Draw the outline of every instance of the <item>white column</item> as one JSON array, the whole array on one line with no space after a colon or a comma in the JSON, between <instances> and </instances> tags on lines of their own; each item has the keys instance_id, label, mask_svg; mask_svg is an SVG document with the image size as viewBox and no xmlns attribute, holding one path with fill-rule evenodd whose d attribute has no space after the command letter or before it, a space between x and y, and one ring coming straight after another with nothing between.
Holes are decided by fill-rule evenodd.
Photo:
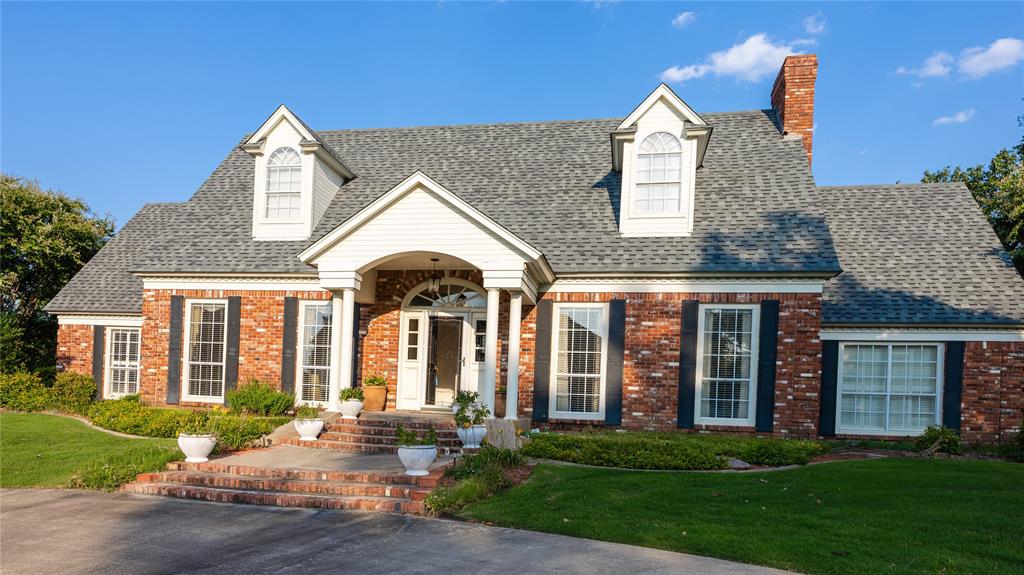
<instances>
[{"instance_id":1,"label":"white column","mask_svg":"<svg viewBox=\"0 0 1024 575\"><path fill-rule=\"evenodd\" d=\"M500 291L496 288L487 288L487 311L485 341L485 361L483 379L480 393L482 402L490 409L493 415L495 404L496 377L497 359L497 348L499 313L499 295Z\"/></svg>"},{"instance_id":2,"label":"white column","mask_svg":"<svg viewBox=\"0 0 1024 575\"><path fill-rule=\"evenodd\" d=\"M337 292L332 292L332 316L331 320L332 328L330 343L330 369L328 401L328 411L336 412L340 411L340 390L337 382L341 381L341 361L342 333L339 327L343 313L343 301Z\"/></svg>"},{"instance_id":3,"label":"white column","mask_svg":"<svg viewBox=\"0 0 1024 575\"><path fill-rule=\"evenodd\" d=\"M520 350L520 339L522 292L513 290L510 294L510 302L508 336L508 356L505 419L517 420L518 389Z\"/></svg>"},{"instance_id":4,"label":"white column","mask_svg":"<svg viewBox=\"0 0 1024 575\"><path fill-rule=\"evenodd\" d=\"M342 289L342 312L340 317L338 338L340 342L339 351L339 376L337 381L339 390L351 387L354 370L353 359L353 348L354 342L353 338L355 298L355 290L350 288Z\"/></svg>"}]
</instances>

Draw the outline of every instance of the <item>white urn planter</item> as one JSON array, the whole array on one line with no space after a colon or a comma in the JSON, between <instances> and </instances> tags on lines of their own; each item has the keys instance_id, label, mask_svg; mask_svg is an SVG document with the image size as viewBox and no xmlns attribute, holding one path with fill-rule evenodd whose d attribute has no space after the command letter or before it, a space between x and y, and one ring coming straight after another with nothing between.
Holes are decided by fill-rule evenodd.
<instances>
[{"instance_id":1,"label":"white urn planter","mask_svg":"<svg viewBox=\"0 0 1024 575\"><path fill-rule=\"evenodd\" d=\"M397 452L400 459L406 469L405 474L411 476L425 476L429 474L430 467L437 457L437 447L433 445L415 445L413 446L399 446Z\"/></svg>"},{"instance_id":2,"label":"white urn planter","mask_svg":"<svg viewBox=\"0 0 1024 575\"><path fill-rule=\"evenodd\" d=\"M359 414L361 411L363 406L363 402L358 400L346 400L341 402L340 410L343 419L357 419Z\"/></svg>"},{"instance_id":3,"label":"white urn planter","mask_svg":"<svg viewBox=\"0 0 1024 575\"><path fill-rule=\"evenodd\" d=\"M464 448L476 449L481 447L481 443L484 439L487 433L487 429L485 425L473 425L467 428L463 427L457 427L456 431L459 438L462 443Z\"/></svg>"},{"instance_id":4,"label":"white urn planter","mask_svg":"<svg viewBox=\"0 0 1024 575\"><path fill-rule=\"evenodd\" d=\"M312 441L317 439L324 426L324 421L321 419L296 419L294 422L294 427L300 436L300 440Z\"/></svg>"},{"instance_id":5,"label":"white urn planter","mask_svg":"<svg viewBox=\"0 0 1024 575\"><path fill-rule=\"evenodd\" d=\"M186 456L185 461L191 463L200 463L207 462L209 454L212 452L216 445L216 439L214 435L207 434L197 435L181 434L178 438L178 444L180 449Z\"/></svg>"}]
</instances>

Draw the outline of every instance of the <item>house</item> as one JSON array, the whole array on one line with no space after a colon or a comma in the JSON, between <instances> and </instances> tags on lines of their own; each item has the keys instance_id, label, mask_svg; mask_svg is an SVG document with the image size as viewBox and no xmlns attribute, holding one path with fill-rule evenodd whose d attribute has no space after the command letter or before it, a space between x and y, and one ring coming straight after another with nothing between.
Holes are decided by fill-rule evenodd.
<instances>
[{"instance_id":1,"label":"house","mask_svg":"<svg viewBox=\"0 0 1024 575\"><path fill-rule=\"evenodd\" d=\"M706 430L802 437L898 437L917 434L933 423L959 429L968 441L992 442L1021 429L1024 406L1024 284L968 191L961 184L816 186L811 170L816 56L787 57L770 94L771 110L698 114L665 84L614 119L315 132L284 105L239 143L186 203L146 204L46 307L59 318L58 364L94 375L103 398L138 393L151 404L202 406L223 403L226 390L255 378L336 411L341 389L383 373L389 380L388 410L446 410L459 390L477 390L492 409L501 400L507 416L557 430L599 425L632 430Z\"/></svg>"}]
</instances>

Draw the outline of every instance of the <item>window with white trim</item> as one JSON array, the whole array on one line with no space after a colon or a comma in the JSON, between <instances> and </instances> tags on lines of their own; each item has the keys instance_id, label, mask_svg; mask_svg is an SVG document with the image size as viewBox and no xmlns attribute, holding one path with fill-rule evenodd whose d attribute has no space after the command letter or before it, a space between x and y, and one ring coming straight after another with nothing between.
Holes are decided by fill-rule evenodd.
<instances>
[{"instance_id":1,"label":"window with white trim","mask_svg":"<svg viewBox=\"0 0 1024 575\"><path fill-rule=\"evenodd\" d=\"M140 366L140 344L141 330L137 328L107 328L106 393L108 398L115 398L138 393L138 389Z\"/></svg>"},{"instance_id":2,"label":"window with white trim","mask_svg":"<svg viewBox=\"0 0 1024 575\"><path fill-rule=\"evenodd\" d=\"M840 356L837 426L839 433L909 435L918 434L930 425L938 424L940 420L941 361L942 356L939 344L863 344L843 343Z\"/></svg>"},{"instance_id":3,"label":"window with white trim","mask_svg":"<svg viewBox=\"0 0 1024 575\"><path fill-rule=\"evenodd\" d=\"M420 331L420 320L417 318L408 318L407 333L407 360L417 360L420 341L419 339Z\"/></svg>"},{"instance_id":4,"label":"window with white trim","mask_svg":"<svg viewBox=\"0 0 1024 575\"><path fill-rule=\"evenodd\" d=\"M678 213L681 209L681 189L682 185L681 162L682 145L676 137L666 132L655 132L644 139L638 150L636 172L636 184L633 196L633 211L638 214L647 214Z\"/></svg>"},{"instance_id":5,"label":"window with white trim","mask_svg":"<svg viewBox=\"0 0 1024 575\"><path fill-rule=\"evenodd\" d=\"M755 409L757 342L759 311L758 306L738 305L701 306L698 324L698 359L696 416L699 423L726 425L753 425Z\"/></svg>"},{"instance_id":6,"label":"window with white trim","mask_svg":"<svg viewBox=\"0 0 1024 575\"><path fill-rule=\"evenodd\" d=\"M187 333L186 391L184 399L198 401L222 400L224 393L225 372L227 340L226 324L227 306L225 302L193 301L188 304Z\"/></svg>"},{"instance_id":7,"label":"window with white trim","mask_svg":"<svg viewBox=\"0 0 1024 575\"><path fill-rule=\"evenodd\" d=\"M607 351L608 319L608 305L603 304L554 304L555 331L553 345L552 380L554 384L550 409L552 416L571 419L600 419L604 418L605 362Z\"/></svg>"},{"instance_id":8,"label":"window with white trim","mask_svg":"<svg viewBox=\"0 0 1024 575\"><path fill-rule=\"evenodd\" d=\"M300 335L300 357L299 366L300 386L299 401L323 403L328 401L330 375L330 352L332 328L332 306L330 302L311 302L303 304L302 323Z\"/></svg>"},{"instance_id":9,"label":"window with white trim","mask_svg":"<svg viewBox=\"0 0 1024 575\"><path fill-rule=\"evenodd\" d=\"M265 215L266 219L283 220L294 220L299 218L301 214L301 158L293 148L283 147L276 150L267 160L266 191L266 204Z\"/></svg>"}]
</instances>

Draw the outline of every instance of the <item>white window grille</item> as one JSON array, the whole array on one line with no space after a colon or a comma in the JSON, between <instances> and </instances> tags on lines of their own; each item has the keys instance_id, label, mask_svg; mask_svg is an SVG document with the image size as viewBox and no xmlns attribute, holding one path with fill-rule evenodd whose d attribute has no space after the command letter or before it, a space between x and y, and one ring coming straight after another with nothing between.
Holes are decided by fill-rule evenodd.
<instances>
[{"instance_id":1,"label":"white window grille","mask_svg":"<svg viewBox=\"0 0 1024 575\"><path fill-rule=\"evenodd\" d=\"M275 151L267 160L266 193L266 219L293 220L299 218L301 213L301 159L297 152L291 148L284 147Z\"/></svg>"},{"instance_id":2,"label":"white window grille","mask_svg":"<svg viewBox=\"0 0 1024 575\"><path fill-rule=\"evenodd\" d=\"M329 396L330 368L330 351L332 332L332 306L330 302L321 303L304 303L303 308L303 319L301 328L300 375L301 380L299 398L301 402L327 403Z\"/></svg>"},{"instance_id":3,"label":"white window grille","mask_svg":"<svg viewBox=\"0 0 1024 575\"><path fill-rule=\"evenodd\" d=\"M838 385L839 389L838 429L840 433L860 434L865 433L907 435L921 433L927 426L939 423L940 411L940 389L941 357L939 345L895 344L842 344Z\"/></svg>"},{"instance_id":4,"label":"white window grille","mask_svg":"<svg viewBox=\"0 0 1024 575\"><path fill-rule=\"evenodd\" d=\"M140 365L140 344L141 330L137 328L108 328L107 333L108 346L107 351L107 397L115 398L138 393Z\"/></svg>"},{"instance_id":5,"label":"white window grille","mask_svg":"<svg viewBox=\"0 0 1024 575\"><path fill-rule=\"evenodd\" d=\"M640 145L637 156L636 185L633 201L633 209L637 214L678 213L681 209L681 144L677 138L666 132L656 132L647 137Z\"/></svg>"},{"instance_id":6,"label":"white window grille","mask_svg":"<svg viewBox=\"0 0 1024 575\"><path fill-rule=\"evenodd\" d=\"M218 400L223 398L224 390L226 355L226 321L227 305L221 302L190 302L188 308L187 380L186 400L203 401Z\"/></svg>"},{"instance_id":7,"label":"white window grille","mask_svg":"<svg viewBox=\"0 0 1024 575\"><path fill-rule=\"evenodd\" d=\"M608 326L607 304L555 304L556 333L554 339L554 349L553 376L555 392L552 397L554 417L585 419L603 419L604 410L605 366Z\"/></svg>"}]
</instances>

